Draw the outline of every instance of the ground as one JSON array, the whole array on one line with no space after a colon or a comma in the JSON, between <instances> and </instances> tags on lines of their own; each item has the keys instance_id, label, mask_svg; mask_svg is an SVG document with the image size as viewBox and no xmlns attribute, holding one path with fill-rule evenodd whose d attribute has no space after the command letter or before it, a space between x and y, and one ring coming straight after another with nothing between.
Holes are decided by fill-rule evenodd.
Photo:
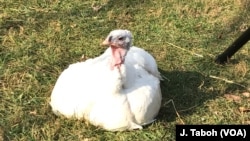
<instances>
[{"instance_id":1,"label":"ground","mask_svg":"<svg viewBox=\"0 0 250 141\"><path fill-rule=\"evenodd\" d=\"M0 140L80 140L86 141L107 140L127 141L132 140L175 140L175 124L250 124L250 110L249 86L250 82L249 63L250 59L249 42L233 56L227 65L219 65L214 62L215 57L225 50L228 46L250 26L250 2L246 0L212 0L208 1L202 0L185 1L179 0L139 0L135 1L129 0L104 0L96 1L92 0L84 1L77 0L73 1L45 0L30 1L0 0ZM106 49L99 45L110 31L117 28L128 29L134 34L134 45L145 49L155 57L160 71L165 78L161 83L163 101L157 121L141 130L122 132L108 132L82 121L66 119L62 117L58 117L53 114L49 105L50 94L59 75L69 64L79 61L82 55L88 58L99 56ZM170 102L171 98L175 106Z\"/></svg>"}]
</instances>

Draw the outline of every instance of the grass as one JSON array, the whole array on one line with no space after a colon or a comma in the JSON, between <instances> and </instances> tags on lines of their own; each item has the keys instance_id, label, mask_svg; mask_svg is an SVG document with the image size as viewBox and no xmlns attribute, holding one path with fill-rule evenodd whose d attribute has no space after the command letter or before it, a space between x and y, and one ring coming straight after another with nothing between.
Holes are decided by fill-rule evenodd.
<instances>
[{"instance_id":1,"label":"grass","mask_svg":"<svg viewBox=\"0 0 250 141\"><path fill-rule=\"evenodd\" d=\"M96 1L92 0L84 1L77 0L73 1L45 0L30 1L0 0L0 140L64 140L81 140L85 141L106 140L175 140L175 124L181 124L181 120L186 124L250 124L250 112L240 112L239 108L250 108L249 99L241 93L249 91L250 77L249 65L250 59L249 44L245 45L241 50L234 55L231 62L223 67L214 63L215 57L230 45L250 24L250 3L246 0L195 0L191 1L173 0L166 1L162 0L155 1L143 0L131 1L115 0L104 0ZM106 49L99 45L110 31L117 28L130 29L134 36L134 45L144 48L156 58L160 71L166 78L161 84L163 99L161 109L156 122L142 130L130 132L108 132L83 122L79 121L57 117L52 112L48 103L52 89L60 72L70 64L80 60L82 54L90 58L100 55ZM240 101L226 99L223 94L230 94L240 97ZM173 106L166 102L172 98L180 117L176 116ZM211 75L224 79L236 82L232 83L210 77ZM196 56L191 52L203 55L203 57Z\"/></svg>"}]
</instances>

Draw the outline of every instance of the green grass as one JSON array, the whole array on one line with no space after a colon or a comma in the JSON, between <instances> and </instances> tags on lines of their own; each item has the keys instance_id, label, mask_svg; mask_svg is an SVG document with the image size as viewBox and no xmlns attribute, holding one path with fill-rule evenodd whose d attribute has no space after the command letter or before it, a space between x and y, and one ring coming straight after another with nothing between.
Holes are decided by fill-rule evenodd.
<instances>
[{"instance_id":1,"label":"green grass","mask_svg":"<svg viewBox=\"0 0 250 141\"><path fill-rule=\"evenodd\" d=\"M77 0L73 1L43 0L32 1L0 0L0 140L31 140L80 140L84 141L107 140L127 141L132 140L175 140L175 125L182 121L186 124L250 124L250 112L239 112L239 107L250 108L249 99L241 94L249 89L250 79L250 60L249 43L233 56L231 63L221 66L214 63L215 57L230 45L250 24L250 3L246 0L195 0L191 1L177 0L162 0L154 1L146 0L128 1L118 0L83 1ZM130 29L134 36L134 45L144 48L156 58L160 71L167 79L161 83L163 99L161 108L157 121L142 130L127 132L108 132L81 121L71 120L54 116L48 103L51 92L58 76L68 65L79 60L83 54L89 58L98 56L106 49L99 45L110 31L117 28ZM240 102L231 101L225 98L223 94L232 94L241 97ZM166 102L172 98L180 117L178 118L172 105ZM228 83L222 80L211 78L210 75L234 81L235 83ZM186 50L203 55L203 57L198 57ZM185 50L175 47L169 44L177 45ZM236 82L247 87L242 87L235 84Z\"/></svg>"}]
</instances>

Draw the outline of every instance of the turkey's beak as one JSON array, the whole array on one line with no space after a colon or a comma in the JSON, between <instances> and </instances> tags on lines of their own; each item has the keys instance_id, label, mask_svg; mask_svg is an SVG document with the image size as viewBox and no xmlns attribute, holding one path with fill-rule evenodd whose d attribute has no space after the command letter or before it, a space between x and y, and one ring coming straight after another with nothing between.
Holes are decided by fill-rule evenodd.
<instances>
[{"instance_id":1,"label":"turkey's beak","mask_svg":"<svg viewBox=\"0 0 250 141\"><path fill-rule=\"evenodd\" d=\"M100 45L105 46L110 46L111 43L106 39L102 42L102 44Z\"/></svg>"}]
</instances>

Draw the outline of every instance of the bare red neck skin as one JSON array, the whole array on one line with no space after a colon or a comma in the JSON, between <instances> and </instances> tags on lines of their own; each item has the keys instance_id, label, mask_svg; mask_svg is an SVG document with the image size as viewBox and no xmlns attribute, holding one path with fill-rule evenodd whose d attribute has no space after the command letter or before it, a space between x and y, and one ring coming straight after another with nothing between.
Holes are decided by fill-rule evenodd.
<instances>
[{"instance_id":1,"label":"bare red neck skin","mask_svg":"<svg viewBox=\"0 0 250 141\"><path fill-rule=\"evenodd\" d=\"M124 63L125 57L127 50L121 47L115 46L116 45L111 45L112 57L110 67L112 71L115 67L118 67L118 70L123 63Z\"/></svg>"}]
</instances>

